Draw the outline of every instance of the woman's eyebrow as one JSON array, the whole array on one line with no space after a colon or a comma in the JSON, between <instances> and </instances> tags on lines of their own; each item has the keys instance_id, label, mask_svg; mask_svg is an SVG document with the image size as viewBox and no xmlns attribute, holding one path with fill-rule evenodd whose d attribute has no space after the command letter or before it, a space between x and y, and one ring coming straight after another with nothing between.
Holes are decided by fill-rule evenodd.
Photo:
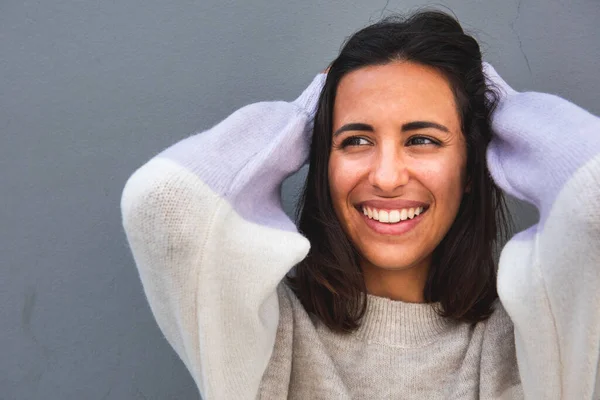
<instances>
[{"instance_id":1,"label":"woman's eyebrow","mask_svg":"<svg viewBox=\"0 0 600 400\"><path fill-rule=\"evenodd\" d=\"M335 131L333 135L334 137L345 131L368 131L373 132L374 130L372 126L367 124L361 123L350 123L344 125L337 130Z\"/></svg>"},{"instance_id":2,"label":"woman's eyebrow","mask_svg":"<svg viewBox=\"0 0 600 400\"><path fill-rule=\"evenodd\" d=\"M402 131L404 132L412 130L416 130L428 128L432 128L440 130L444 132L449 133L449 129L445 126L434 122L426 121L416 121L410 122L402 125Z\"/></svg>"},{"instance_id":3,"label":"woman's eyebrow","mask_svg":"<svg viewBox=\"0 0 600 400\"><path fill-rule=\"evenodd\" d=\"M402 125L401 130L403 132L428 128L433 128L448 133L451 131L445 126L434 122L428 121L414 121ZM345 131L367 131L372 132L375 130L371 125L363 123L350 123L344 125L334 132L334 137Z\"/></svg>"}]
</instances>

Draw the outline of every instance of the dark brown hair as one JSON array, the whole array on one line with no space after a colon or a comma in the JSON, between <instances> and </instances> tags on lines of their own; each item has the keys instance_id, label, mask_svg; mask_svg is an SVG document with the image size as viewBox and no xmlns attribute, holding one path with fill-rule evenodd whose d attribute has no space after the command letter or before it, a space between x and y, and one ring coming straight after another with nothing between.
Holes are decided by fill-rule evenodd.
<instances>
[{"instance_id":1,"label":"dark brown hair","mask_svg":"<svg viewBox=\"0 0 600 400\"><path fill-rule=\"evenodd\" d=\"M299 231L310 241L311 247L307 257L297 265L293 275L288 275L287 282L294 291L307 311L314 314L333 331L350 332L358 327L366 308L366 287L358 261L357 251L344 232L335 214L329 190L328 165L331 147L333 110L337 87L342 77L352 71L365 66L386 64L398 60L405 60L433 67L443 73L450 83L456 100L467 145L467 168L471 190L464 195L455 221L433 254L433 261L424 289L425 302L440 302L440 314L458 321L475 322L488 318L492 311L492 304L497 298L494 247L499 234L507 234L508 216L503 194L491 179L486 166L486 148L492 137L490 118L498 98L494 91L486 86L479 45L473 38L465 33L456 19L440 11L420 11L406 18L395 16L388 17L357 32L346 41L338 57L332 63L320 97L315 119L308 174L296 213Z\"/></svg>"}]
</instances>

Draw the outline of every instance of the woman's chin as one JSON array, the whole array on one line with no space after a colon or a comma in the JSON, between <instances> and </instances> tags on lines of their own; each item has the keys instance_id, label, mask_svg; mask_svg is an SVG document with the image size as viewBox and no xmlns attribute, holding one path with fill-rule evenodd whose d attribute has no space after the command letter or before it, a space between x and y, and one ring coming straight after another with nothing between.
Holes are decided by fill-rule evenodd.
<instances>
[{"instance_id":1,"label":"woman's chin","mask_svg":"<svg viewBox=\"0 0 600 400\"><path fill-rule=\"evenodd\" d=\"M394 251L390 254L386 256L381 254L380 250L377 255L368 257L363 257L363 266L387 271L403 271L421 267L424 265L429 265L429 257L420 257L416 256L412 257L405 257L407 256L398 257L398 249L395 245Z\"/></svg>"}]
</instances>

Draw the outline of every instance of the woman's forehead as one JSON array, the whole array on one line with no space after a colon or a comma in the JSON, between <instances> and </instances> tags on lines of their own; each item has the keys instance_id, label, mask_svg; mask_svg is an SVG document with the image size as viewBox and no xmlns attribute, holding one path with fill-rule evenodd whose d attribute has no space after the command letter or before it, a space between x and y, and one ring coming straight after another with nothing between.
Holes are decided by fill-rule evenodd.
<instances>
[{"instance_id":1,"label":"woman's forehead","mask_svg":"<svg viewBox=\"0 0 600 400\"><path fill-rule=\"evenodd\" d=\"M384 65L369 66L350 72L341 79L338 86L334 107L334 120L353 118L371 118L376 119L383 116L404 119L438 118L449 124L454 124L458 122L459 118L454 95L450 84L443 74L434 68L410 62L395 62Z\"/></svg>"}]
</instances>

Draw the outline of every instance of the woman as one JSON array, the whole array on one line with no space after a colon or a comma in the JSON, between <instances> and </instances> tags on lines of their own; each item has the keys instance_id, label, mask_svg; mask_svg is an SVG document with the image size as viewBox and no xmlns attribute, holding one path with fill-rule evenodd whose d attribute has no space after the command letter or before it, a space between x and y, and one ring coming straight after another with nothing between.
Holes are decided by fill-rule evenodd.
<instances>
[{"instance_id":1,"label":"woman","mask_svg":"<svg viewBox=\"0 0 600 400\"><path fill-rule=\"evenodd\" d=\"M326 74L319 74L295 102L265 102L245 106L206 132L189 137L158 154L129 178L122 196L123 223L148 300L160 327L191 373L204 399L497 398L588 399L598 395L597 380L600 338L600 246L600 120L567 101L548 94L515 92L482 60L478 45L449 15L423 11L406 20L389 19L363 29L350 38ZM492 253L497 231L505 224L502 196L499 189L539 207L540 223L513 238L503 249L497 278ZM282 180L305 164L308 156L310 167L300 209L298 230L282 211L279 193Z\"/></svg>"}]
</instances>

